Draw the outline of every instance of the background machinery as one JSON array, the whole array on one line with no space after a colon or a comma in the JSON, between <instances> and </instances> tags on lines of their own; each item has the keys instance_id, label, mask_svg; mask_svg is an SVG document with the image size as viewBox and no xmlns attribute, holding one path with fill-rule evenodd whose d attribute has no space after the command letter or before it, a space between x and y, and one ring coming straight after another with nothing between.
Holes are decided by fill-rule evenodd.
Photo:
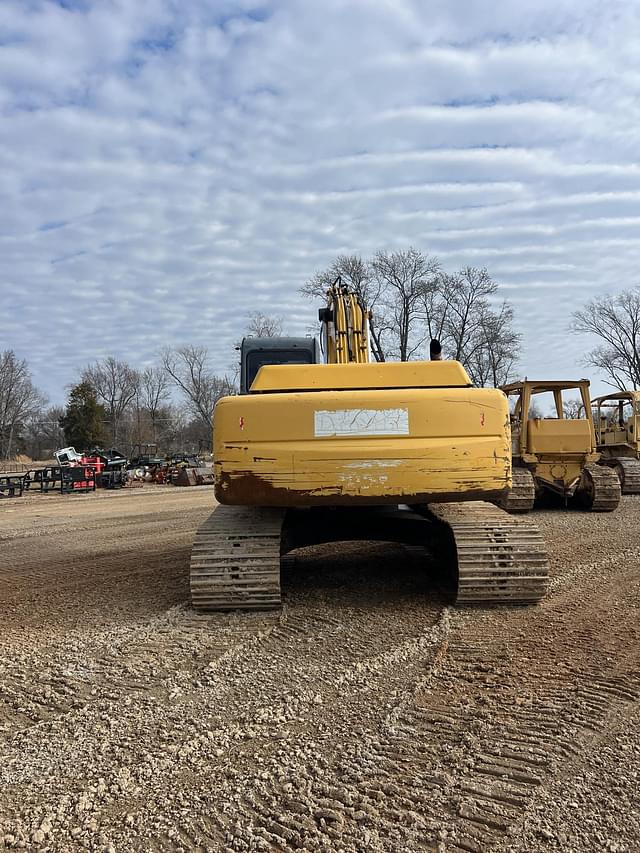
<instances>
[{"instance_id":1,"label":"background machinery","mask_svg":"<svg viewBox=\"0 0 640 853\"><path fill-rule=\"evenodd\" d=\"M241 394L217 402L214 420L214 466L217 507L197 533L191 557L191 591L194 607L201 610L266 609L280 606L280 560L291 551L309 545L348 540L392 541L435 548L441 565L449 567L451 588L458 602L531 602L544 596L549 566L541 537L533 523L512 517L491 503L504 498L511 484L510 436L507 400L500 390L474 388L461 364L453 361L369 363L367 308L337 280L328 292L327 307L320 310L321 344L327 363L319 363L318 345L314 339L244 339L241 349Z\"/></svg>"},{"instance_id":2,"label":"background machinery","mask_svg":"<svg viewBox=\"0 0 640 853\"><path fill-rule=\"evenodd\" d=\"M640 426L640 391L620 391L591 400L591 406L595 411L595 424L597 448L601 455L600 463L613 468L619 477L623 494L640 494L640 440L638 433Z\"/></svg>"},{"instance_id":3,"label":"background machinery","mask_svg":"<svg viewBox=\"0 0 640 853\"><path fill-rule=\"evenodd\" d=\"M86 454L78 453L74 447L66 447L54 453L59 468L50 468L48 476L53 477L54 481L60 476L62 491L71 490L95 490L96 486L109 489L120 488L126 483L126 474L127 458L114 448L108 450L94 449Z\"/></svg>"},{"instance_id":4,"label":"background machinery","mask_svg":"<svg viewBox=\"0 0 640 853\"><path fill-rule=\"evenodd\" d=\"M597 464L599 458L589 397L589 380L565 381L524 381L505 385L501 388L512 401L511 424L513 467L512 487L500 505L511 513L524 513L532 509L536 498L548 493L558 496L566 503L571 501L582 507L599 512L608 512L617 508L620 500L620 484L612 470ZM579 417L565 417L566 393L577 390L580 398ZM546 394L551 408L544 415L535 409L543 399Z\"/></svg>"}]
</instances>

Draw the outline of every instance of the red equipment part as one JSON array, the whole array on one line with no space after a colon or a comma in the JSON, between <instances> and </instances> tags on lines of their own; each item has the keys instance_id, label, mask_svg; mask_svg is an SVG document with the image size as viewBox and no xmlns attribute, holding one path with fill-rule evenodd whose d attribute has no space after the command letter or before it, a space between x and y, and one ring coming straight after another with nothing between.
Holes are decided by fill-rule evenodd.
<instances>
[{"instance_id":1,"label":"red equipment part","mask_svg":"<svg viewBox=\"0 0 640 853\"><path fill-rule=\"evenodd\" d=\"M73 490L95 490L95 473L91 464L82 465L77 467L84 467L83 475L84 473L84 479L74 480L72 486Z\"/></svg>"},{"instance_id":2,"label":"red equipment part","mask_svg":"<svg viewBox=\"0 0 640 853\"><path fill-rule=\"evenodd\" d=\"M81 463L83 465L88 466L98 475L100 474L105 466L105 464L102 459L98 456L82 456Z\"/></svg>"}]
</instances>

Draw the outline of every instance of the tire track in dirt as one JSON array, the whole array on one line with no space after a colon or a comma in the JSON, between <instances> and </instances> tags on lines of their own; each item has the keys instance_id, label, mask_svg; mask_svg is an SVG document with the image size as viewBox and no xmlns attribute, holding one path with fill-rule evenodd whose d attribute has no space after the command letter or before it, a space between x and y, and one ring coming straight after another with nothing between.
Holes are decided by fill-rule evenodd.
<instances>
[{"instance_id":1,"label":"tire track in dirt","mask_svg":"<svg viewBox=\"0 0 640 853\"><path fill-rule=\"evenodd\" d=\"M299 738L292 754L280 749L272 766L266 768L267 782L257 782L233 808L240 825L225 826L226 834L216 836L235 849L332 849L339 842L347 850L460 850L484 853L514 834L541 787L548 785L560 768L579 764L592 747L594 738L620 713L638 704L640 678L637 673L606 676L587 671L571 671L571 680L563 679L534 692L514 691L522 676L520 671L511 686L504 674L502 655L488 655L489 643L456 643L455 617L447 647L440 649L429 673L417 681L413 695L385 717L378 730L360 732L359 742L344 740L328 757L325 749L320 759L314 742L302 747ZM479 675L497 670L501 672L498 698L483 702L483 689L471 700L468 691L460 693L459 685L477 682ZM539 673L540 680L558 681L554 666ZM349 708L349 696L342 698L342 717ZM289 781L277 784L278 773ZM198 844L198 835L184 836Z\"/></svg>"},{"instance_id":2,"label":"tire track in dirt","mask_svg":"<svg viewBox=\"0 0 640 853\"><path fill-rule=\"evenodd\" d=\"M40 826L50 851L115 846L117 850L201 850L488 851L590 851L596 817L587 814L590 836L581 833L578 807L587 797L579 779L587 772L603 780L613 771L602 750L615 751L625 725L638 719L640 690L639 541L634 514L640 503L626 502L608 519L582 513L537 513L550 545L554 578L548 601L536 608L449 611L424 576L421 556L392 547L348 545L302 553L284 584L285 607L280 615L195 615L178 599L187 579L179 573L180 545L164 571L149 547L159 525L131 549L136 572L158 577L145 602L129 594L121 611L105 624L77 629L69 679L96 691L38 723L0 734L0 832L28 840ZM628 794L607 802L607 818L620 853L632 850L634 822L618 810L633 808L631 777L620 760L614 767ZM42 650L45 663L74 645L37 644L35 625L24 674L36 679ZM563 829L561 804L566 790L577 803L575 821ZM83 588L88 614L98 615L105 599ZM62 608L60 636L68 632L69 620ZM79 574L82 562L73 554L71 577ZM613 851L604 835L598 849Z\"/></svg>"},{"instance_id":3,"label":"tire track in dirt","mask_svg":"<svg viewBox=\"0 0 640 853\"><path fill-rule=\"evenodd\" d=\"M54 719L118 686L135 692L144 689L145 672L132 676L123 649L138 637L145 637L150 659L155 649L149 638L162 629L153 614L184 600L187 589L183 572L194 530L208 508L185 506L180 518L181 529L175 529L175 512L163 507L186 504L167 494L150 503L160 512L149 512L149 501L143 501L148 510L119 518L113 505L139 506L141 496L116 493L114 502L104 503L103 495L77 504L74 497L37 496L25 509L24 524L30 515L49 511L54 518L44 518L52 532L26 528L0 550L0 617L4 625L0 641L0 731L9 732ZM72 514L75 527L60 528L55 511ZM152 616L148 625L143 627L127 624L135 616Z\"/></svg>"},{"instance_id":4,"label":"tire track in dirt","mask_svg":"<svg viewBox=\"0 0 640 853\"><path fill-rule=\"evenodd\" d=\"M234 813L242 815L240 825L218 824L217 842L230 844L235 849L330 849L339 842L346 849L430 849L488 851L514 835L541 790L547 789L557 774L579 767L614 720L636 708L640 692L640 661L637 654L617 671L611 667L610 648L637 634L637 622L619 622L613 635L603 596L608 585L615 603L621 578L610 575L611 555L582 567L581 578L592 577L592 585L569 601L553 602L535 612L505 611L504 621L521 640L516 649L505 649L504 627L493 613L453 616L460 638L452 631L445 654L429 681L429 689L422 697L424 681L414 692L415 702L398 706L381 727L389 733L386 740L365 731L357 749L343 742L333 763L319 760L313 746L297 750L295 761L281 750L266 776L269 782L255 784L244 801L234 802ZM297 766L295 783L273 784L279 773L287 776L288 761ZM547 639L563 628L563 644ZM343 719L349 704L349 696L340 697ZM182 839L197 844L199 836L191 832ZM628 579L629 589L638 580L633 570ZM300 774L300 765L313 771ZM586 610L585 601L596 603Z\"/></svg>"},{"instance_id":5,"label":"tire track in dirt","mask_svg":"<svg viewBox=\"0 0 640 853\"><path fill-rule=\"evenodd\" d=\"M143 735L153 729L160 714L167 728L185 729L185 712L189 717L208 718L207 725L215 734L206 741L209 755L200 756L201 734L193 732L179 747L184 759L179 775L187 769L190 791L195 791L191 774L208 779L201 794L206 797L211 785L211 756L222 750L221 767L228 768L228 754L245 751L240 747L248 743L275 750L290 726L293 735L319 724L326 730L326 696L339 696L334 685L340 675L357 690L357 706L361 693L368 694L369 670L385 672L402 683L397 661L415 655L422 659L422 647L416 639L424 625L436 620L443 607L426 607L406 590L400 597L408 618L390 627L384 604L389 589L380 588L371 614L362 606L361 595L351 590L351 600L339 605L340 591L312 596L311 603L297 601L270 626L206 666L196 676L202 687L167 704L146 702L144 721L136 714L128 723L145 731L127 729L127 709L118 708L118 722L110 729L113 738L133 742L140 736L148 751L148 738ZM17 739L14 746L21 754L38 752L41 762L55 766L56 779L72 780L74 769L87 760L72 748L64 760L43 748L39 731L32 741L28 736ZM172 791L180 789L180 778L175 779L175 761L163 768ZM113 775L110 759L105 763L93 757L95 774ZM143 774L149 759L158 767L157 758L145 759L144 754L135 760L135 774ZM66 719L63 724L85 728L87 722L78 717ZM337 703L332 711L339 723L343 713ZM52 812L58 809L54 799L49 801ZM51 787L47 786L47 799L51 798ZM165 807L157 807L157 813L162 814ZM244 756L236 755L241 766Z\"/></svg>"}]
</instances>

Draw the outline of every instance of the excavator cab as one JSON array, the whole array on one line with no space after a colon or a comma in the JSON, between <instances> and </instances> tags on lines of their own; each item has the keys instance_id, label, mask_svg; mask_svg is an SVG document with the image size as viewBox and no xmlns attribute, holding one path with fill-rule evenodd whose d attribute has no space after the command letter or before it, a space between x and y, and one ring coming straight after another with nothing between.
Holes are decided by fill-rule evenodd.
<instances>
[{"instance_id":1,"label":"excavator cab","mask_svg":"<svg viewBox=\"0 0 640 853\"><path fill-rule=\"evenodd\" d=\"M309 365L319 363L320 359L319 347L316 339L309 337L246 337L241 341L241 354L240 394L248 394L260 368L265 365Z\"/></svg>"}]
</instances>

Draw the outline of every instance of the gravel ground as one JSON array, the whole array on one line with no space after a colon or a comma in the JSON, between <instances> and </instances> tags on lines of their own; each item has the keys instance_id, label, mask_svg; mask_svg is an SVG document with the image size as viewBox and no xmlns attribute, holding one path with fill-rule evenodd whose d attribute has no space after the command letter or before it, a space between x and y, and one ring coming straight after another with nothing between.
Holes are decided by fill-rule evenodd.
<instances>
[{"instance_id":1,"label":"gravel ground","mask_svg":"<svg viewBox=\"0 0 640 853\"><path fill-rule=\"evenodd\" d=\"M188 555L194 531L212 508L210 488L146 487L137 491L82 496L32 495L0 503L0 846L33 850L166 851L170 850L447 851L536 853L540 851L640 851L640 498L625 497L617 513L536 512L553 560L551 591L544 603L534 608L454 610L439 596L423 558L394 545L353 544L305 550L284 582L285 606L280 614L197 616L188 607Z\"/></svg>"}]
</instances>

